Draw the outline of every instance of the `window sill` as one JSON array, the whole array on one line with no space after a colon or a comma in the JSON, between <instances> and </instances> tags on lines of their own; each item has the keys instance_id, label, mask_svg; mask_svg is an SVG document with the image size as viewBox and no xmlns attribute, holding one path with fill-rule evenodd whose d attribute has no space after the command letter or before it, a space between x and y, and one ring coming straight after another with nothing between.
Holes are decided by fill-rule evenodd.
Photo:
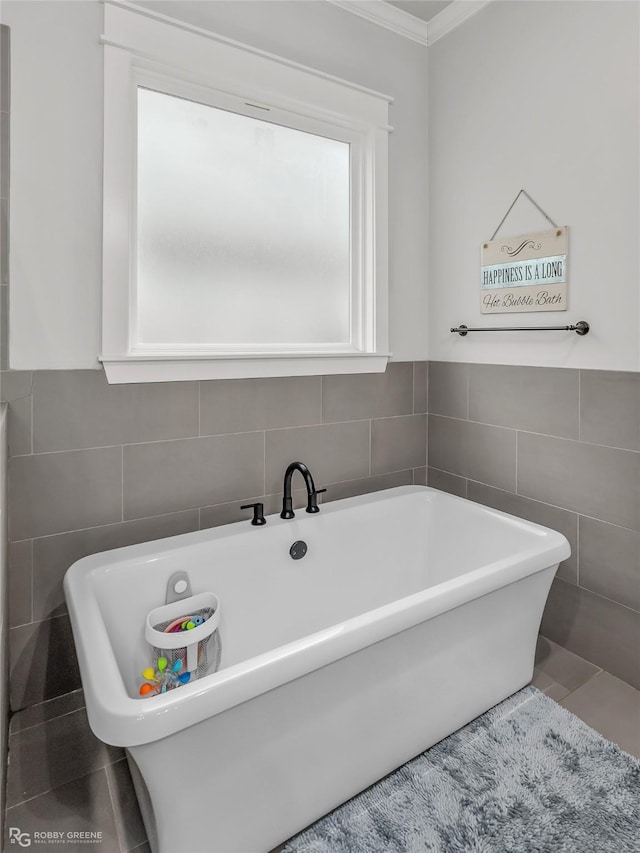
<instances>
[{"instance_id":1,"label":"window sill","mask_svg":"<svg viewBox=\"0 0 640 853\"><path fill-rule=\"evenodd\" d=\"M287 354L232 356L199 356L193 355L175 356L140 355L110 356L104 355L100 357L108 382L114 384L247 378L277 377L332 374L380 373L385 371L390 354L370 353L343 353L323 354Z\"/></svg>"}]
</instances>

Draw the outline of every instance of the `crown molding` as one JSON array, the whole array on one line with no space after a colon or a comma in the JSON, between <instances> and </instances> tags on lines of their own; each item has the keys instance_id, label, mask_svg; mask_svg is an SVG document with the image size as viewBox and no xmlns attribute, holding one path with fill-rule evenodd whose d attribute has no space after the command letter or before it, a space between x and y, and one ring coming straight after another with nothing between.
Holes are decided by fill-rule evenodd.
<instances>
[{"instance_id":1,"label":"crown molding","mask_svg":"<svg viewBox=\"0 0 640 853\"><path fill-rule=\"evenodd\" d=\"M428 39L427 44L430 45L450 32L485 7L492 0L453 0L452 4L446 7L429 21L428 28Z\"/></svg>"},{"instance_id":2,"label":"crown molding","mask_svg":"<svg viewBox=\"0 0 640 853\"><path fill-rule=\"evenodd\" d=\"M412 15L381 0L328 0L331 4L402 36L425 46L428 44L428 24Z\"/></svg>"},{"instance_id":3,"label":"crown molding","mask_svg":"<svg viewBox=\"0 0 640 853\"><path fill-rule=\"evenodd\" d=\"M454 29L487 5L492 0L455 0L428 22L422 20L382 0L326 0L331 4L402 36L426 46L430 45Z\"/></svg>"}]
</instances>

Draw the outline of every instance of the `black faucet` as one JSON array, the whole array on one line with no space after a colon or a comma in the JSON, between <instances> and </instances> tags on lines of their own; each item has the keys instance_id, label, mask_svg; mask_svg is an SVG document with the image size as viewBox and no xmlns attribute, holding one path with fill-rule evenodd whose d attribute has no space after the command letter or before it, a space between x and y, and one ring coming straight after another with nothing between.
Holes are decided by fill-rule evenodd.
<instances>
[{"instance_id":1,"label":"black faucet","mask_svg":"<svg viewBox=\"0 0 640 853\"><path fill-rule=\"evenodd\" d=\"M307 466L301 462L297 461L290 463L285 472L283 494L283 506L280 517L284 519L289 519L293 518L295 514L292 507L292 488L291 484L293 475L296 470L300 472L304 478L308 497L308 501L306 512L311 513L316 513L320 511L317 502L317 495L326 491L326 489L316 490L314 480Z\"/></svg>"}]
</instances>

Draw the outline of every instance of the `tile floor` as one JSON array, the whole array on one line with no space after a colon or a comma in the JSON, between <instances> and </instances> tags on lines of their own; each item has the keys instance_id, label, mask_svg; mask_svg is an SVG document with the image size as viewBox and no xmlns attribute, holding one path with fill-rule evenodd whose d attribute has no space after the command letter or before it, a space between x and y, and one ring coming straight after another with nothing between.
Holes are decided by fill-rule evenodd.
<instances>
[{"instance_id":1,"label":"tile floor","mask_svg":"<svg viewBox=\"0 0 640 853\"><path fill-rule=\"evenodd\" d=\"M640 692L614 676L547 639L540 636L536 656L536 663L532 684L558 702L608 739L618 744L621 748L640 759Z\"/></svg>"},{"instance_id":2,"label":"tile floor","mask_svg":"<svg viewBox=\"0 0 640 853\"><path fill-rule=\"evenodd\" d=\"M123 750L101 744L90 732L81 690L13 714L10 727L6 827L18 827L22 832L102 831L99 853L150 853ZM533 684L625 750L640 758L640 692L591 663L540 636L537 653ZM77 845L64 844L65 853L88 849L85 843ZM43 851L61 847L42 843L38 848Z\"/></svg>"}]
</instances>

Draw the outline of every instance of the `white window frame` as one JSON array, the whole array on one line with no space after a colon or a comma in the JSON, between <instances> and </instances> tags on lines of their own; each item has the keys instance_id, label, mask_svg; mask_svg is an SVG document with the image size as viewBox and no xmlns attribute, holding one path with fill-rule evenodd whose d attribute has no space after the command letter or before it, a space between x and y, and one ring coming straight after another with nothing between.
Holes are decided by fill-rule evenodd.
<instances>
[{"instance_id":1,"label":"white window frame","mask_svg":"<svg viewBox=\"0 0 640 853\"><path fill-rule=\"evenodd\" d=\"M115 383L385 371L388 358L388 216L387 212L388 106L391 98L118 0L106 0L104 36L104 112L103 339L101 359L109 382ZM137 91L140 86L261 119L268 114L269 121L346 142L350 145L351 203L351 278L350 341L343 345L321 343L306 346L244 344L232 347L201 343L155 346L136 341L136 227Z\"/></svg>"}]
</instances>

